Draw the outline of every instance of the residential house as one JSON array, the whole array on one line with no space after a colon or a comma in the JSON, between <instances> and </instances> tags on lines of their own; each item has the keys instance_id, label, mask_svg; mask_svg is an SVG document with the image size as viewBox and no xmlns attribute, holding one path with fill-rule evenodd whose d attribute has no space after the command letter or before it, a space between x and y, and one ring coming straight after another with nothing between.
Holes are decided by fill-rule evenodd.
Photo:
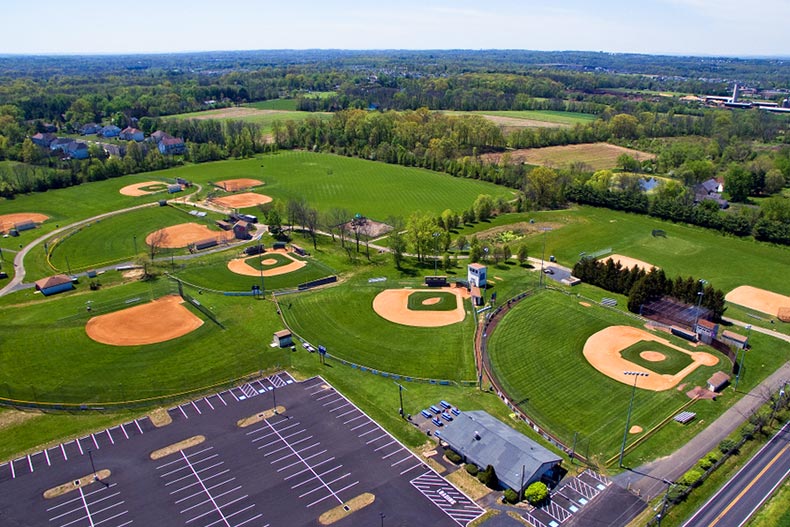
<instances>
[{"instance_id":1,"label":"residential house","mask_svg":"<svg viewBox=\"0 0 790 527\"><path fill-rule=\"evenodd\" d=\"M172 137L172 136L161 130L156 130L156 131L152 133L149 137L149 139L157 144L159 144L160 143L162 139Z\"/></svg>"},{"instance_id":2,"label":"residential house","mask_svg":"<svg viewBox=\"0 0 790 527\"><path fill-rule=\"evenodd\" d=\"M706 200L711 200L716 202L722 210L729 207L729 203L721 197L721 192L723 192L723 184L715 179L711 178L694 187L695 203L700 203Z\"/></svg>"},{"instance_id":3,"label":"residential house","mask_svg":"<svg viewBox=\"0 0 790 527\"><path fill-rule=\"evenodd\" d=\"M56 133L57 131L57 127L55 124L51 123L43 123L41 126L42 131L45 133Z\"/></svg>"},{"instance_id":4,"label":"residential house","mask_svg":"<svg viewBox=\"0 0 790 527\"><path fill-rule=\"evenodd\" d=\"M56 138L51 142L49 146L50 150L55 151L59 150L65 153L67 150L67 146L74 140L67 138Z\"/></svg>"},{"instance_id":5,"label":"residential house","mask_svg":"<svg viewBox=\"0 0 790 527\"><path fill-rule=\"evenodd\" d=\"M101 126L95 123L90 123L83 125L80 129L80 135L90 135L97 134L101 130Z\"/></svg>"},{"instance_id":6,"label":"residential house","mask_svg":"<svg viewBox=\"0 0 790 527\"><path fill-rule=\"evenodd\" d=\"M136 128L128 127L120 132L119 136L121 140L132 141L140 142L144 140L144 133L140 130Z\"/></svg>"},{"instance_id":7,"label":"residential house","mask_svg":"<svg viewBox=\"0 0 790 527\"><path fill-rule=\"evenodd\" d=\"M99 134L106 138L117 137L120 135L121 129L117 126L113 125L109 125L104 127L100 130Z\"/></svg>"},{"instance_id":8,"label":"residential house","mask_svg":"<svg viewBox=\"0 0 790 527\"><path fill-rule=\"evenodd\" d=\"M31 137L32 142L37 145L42 147L49 148L52 142L57 138L55 134L51 133L37 133Z\"/></svg>"},{"instance_id":9,"label":"residential house","mask_svg":"<svg viewBox=\"0 0 790 527\"><path fill-rule=\"evenodd\" d=\"M66 145L65 151L72 159L87 159L89 156L89 151L88 146L85 142L79 141L72 141Z\"/></svg>"},{"instance_id":10,"label":"residential house","mask_svg":"<svg viewBox=\"0 0 790 527\"><path fill-rule=\"evenodd\" d=\"M168 155L179 155L185 153L186 149L183 139L171 137L164 137L158 144L159 151L163 154Z\"/></svg>"},{"instance_id":11,"label":"residential house","mask_svg":"<svg viewBox=\"0 0 790 527\"><path fill-rule=\"evenodd\" d=\"M108 156L115 157L123 157L126 152L126 148L122 145L111 144L105 143L100 143L100 145Z\"/></svg>"}]
</instances>

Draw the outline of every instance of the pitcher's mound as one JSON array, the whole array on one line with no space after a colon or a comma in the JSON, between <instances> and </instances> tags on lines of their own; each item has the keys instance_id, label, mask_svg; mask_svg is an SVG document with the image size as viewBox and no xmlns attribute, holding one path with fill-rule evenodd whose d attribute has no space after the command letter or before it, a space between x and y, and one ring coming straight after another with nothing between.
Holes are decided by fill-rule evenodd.
<instances>
[{"instance_id":1,"label":"pitcher's mound","mask_svg":"<svg viewBox=\"0 0 790 527\"><path fill-rule=\"evenodd\" d=\"M136 306L119 311L91 318L86 325L86 333L92 340L105 344L119 346L132 346L159 343L183 336L198 328L203 324L203 320L196 316L182 305L183 300L179 296L169 295L145 304Z\"/></svg>"}]
</instances>

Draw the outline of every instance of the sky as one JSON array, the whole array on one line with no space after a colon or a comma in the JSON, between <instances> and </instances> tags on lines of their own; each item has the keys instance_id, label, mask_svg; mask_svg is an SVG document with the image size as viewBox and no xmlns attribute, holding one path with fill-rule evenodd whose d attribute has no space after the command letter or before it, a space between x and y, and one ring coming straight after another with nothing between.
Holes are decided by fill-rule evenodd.
<instances>
[{"instance_id":1,"label":"sky","mask_svg":"<svg viewBox=\"0 0 790 527\"><path fill-rule=\"evenodd\" d=\"M378 2L349 0L300 0L293 2L262 0L130 0L122 1L93 0L2 0L0 12L0 54L101 53L160 53L190 51L277 49L490 49L573 50L637 53L732 56L790 56L790 0L763 0L756 4L735 0L407 0Z\"/></svg>"}]
</instances>

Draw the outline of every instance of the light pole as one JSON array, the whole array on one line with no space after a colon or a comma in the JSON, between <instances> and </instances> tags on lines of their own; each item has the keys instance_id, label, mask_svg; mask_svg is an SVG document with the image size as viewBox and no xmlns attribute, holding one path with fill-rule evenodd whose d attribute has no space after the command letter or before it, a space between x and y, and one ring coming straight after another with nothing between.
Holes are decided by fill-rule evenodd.
<instances>
[{"instance_id":1,"label":"light pole","mask_svg":"<svg viewBox=\"0 0 790 527\"><path fill-rule=\"evenodd\" d=\"M399 400L400 402L399 413L402 418L404 417L403 402L403 397L402 393L405 388L399 383L395 382L399 389Z\"/></svg>"},{"instance_id":2,"label":"light pole","mask_svg":"<svg viewBox=\"0 0 790 527\"><path fill-rule=\"evenodd\" d=\"M263 270L263 265L261 260L260 267L261 290L261 299L265 299L264 275ZM259 258L263 253L263 251L260 240L259 238L258 251Z\"/></svg>"},{"instance_id":3,"label":"light pole","mask_svg":"<svg viewBox=\"0 0 790 527\"><path fill-rule=\"evenodd\" d=\"M134 251L135 257L136 257L138 253L136 239L136 235L133 236L134 247Z\"/></svg>"},{"instance_id":4,"label":"light pole","mask_svg":"<svg viewBox=\"0 0 790 527\"><path fill-rule=\"evenodd\" d=\"M546 241L546 233L552 229L545 227L540 229L543 231L543 244L541 260L541 265L539 281L539 287L542 287L543 283L544 275L544 263L545 259Z\"/></svg>"},{"instance_id":5,"label":"light pole","mask_svg":"<svg viewBox=\"0 0 790 527\"><path fill-rule=\"evenodd\" d=\"M736 379L734 389L737 392L739 381L742 373L744 358L745 360L745 356L747 349L745 345L739 352L740 356L740 360L738 363L738 370L736 375ZM750 332L751 325L746 325L747 333ZM736 353L736 361L738 361L738 356ZM747 337L747 343L748 341L748 335Z\"/></svg>"},{"instance_id":6,"label":"light pole","mask_svg":"<svg viewBox=\"0 0 790 527\"><path fill-rule=\"evenodd\" d=\"M436 275L438 271L437 269L438 263L438 237L441 236L441 233L436 232L431 235L434 239L434 258L435 270L434 274Z\"/></svg>"},{"instance_id":7,"label":"light pole","mask_svg":"<svg viewBox=\"0 0 790 527\"><path fill-rule=\"evenodd\" d=\"M701 287L699 291L697 292L698 298L697 308L695 314L695 321L693 329L694 332L697 333L697 326L699 318L701 306L702 299L704 294L704 287L708 282L703 279L699 279L698 283L699 283Z\"/></svg>"},{"instance_id":8,"label":"light pole","mask_svg":"<svg viewBox=\"0 0 790 527\"><path fill-rule=\"evenodd\" d=\"M637 382L639 377L647 377L650 375L644 372L624 371L624 375L629 376L634 376L634 382L631 396L629 404L623 439L619 459L619 467L622 468L625 448L628 434L635 393Z\"/></svg>"}]
</instances>

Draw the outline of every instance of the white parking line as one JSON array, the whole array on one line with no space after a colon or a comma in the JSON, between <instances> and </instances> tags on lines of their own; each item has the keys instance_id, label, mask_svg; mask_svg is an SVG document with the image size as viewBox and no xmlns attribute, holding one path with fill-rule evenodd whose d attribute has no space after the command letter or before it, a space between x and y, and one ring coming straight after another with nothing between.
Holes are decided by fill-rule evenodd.
<instances>
[{"instance_id":1,"label":"white parking line","mask_svg":"<svg viewBox=\"0 0 790 527\"><path fill-rule=\"evenodd\" d=\"M336 418L340 418L350 414L356 412L356 410L357 409L353 408L352 409L336 416Z\"/></svg>"},{"instance_id":2,"label":"white parking line","mask_svg":"<svg viewBox=\"0 0 790 527\"><path fill-rule=\"evenodd\" d=\"M83 491L81 487L79 488L78 488L83 505L86 511L87 517L89 521L91 527L94 527L94 523Z\"/></svg>"},{"instance_id":3,"label":"white parking line","mask_svg":"<svg viewBox=\"0 0 790 527\"><path fill-rule=\"evenodd\" d=\"M35 471L34 470L31 457L30 455L27 455L27 458L29 469L31 473Z\"/></svg>"},{"instance_id":4,"label":"white parking line","mask_svg":"<svg viewBox=\"0 0 790 527\"><path fill-rule=\"evenodd\" d=\"M143 431L137 419L134 420L134 421L141 435L142 433L143 435Z\"/></svg>"},{"instance_id":5,"label":"white parking line","mask_svg":"<svg viewBox=\"0 0 790 527\"><path fill-rule=\"evenodd\" d=\"M202 413L194 401L191 401L192 406L193 406L200 416Z\"/></svg>"},{"instance_id":6,"label":"white parking line","mask_svg":"<svg viewBox=\"0 0 790 527\"><path fill-rule=\"evenodd\" d=\"M374 448L374 452L376 452L385 448L397 442L394 440L390 441L390 442L378 447L375 450Z\"/></svg>"},{"instance_id":7,"label":"white parking line","mask_svg":"<svg viewBox=\"0 0 790 527\"><path fill-rule=\"evenodd\" d=\"M49 459L48 451L46 450L42 451L44 452L46 460L48 466L51 466L50 457Z\"/></svg>"},{"instance_id":8,"label":"white parking line","mask_svg":"<svg viewBox=\"0 0 790 527\"><path fill-rule=\"evenodd\" d=\"M350 423L361 418L365 417L364 414L360 414L360 415L351 419L344 421L343 424L345 425ZM337 416L340 417L342 416Z\"/></svg>"},{"instance_id":9,"label":"white parking line","mask_svg":"<svg viewBox=\"0 0 790 527\"><path fill-rule=\"evenodd\" d=\"M227 406L227 404L223 398L222 397L220 393L217 393L216 395L223 404L223 405Z\"/></svg>"},{"instance_id":10,"label":"white parking line","mask_svg":"<svg viewBox=\"0 0 790 527\"><path fill-rule=\"evenodd\" d=\"M368 431L358 435L359 438L364 437L364 436L381 430L378 426L374 426L376 427Z\"/></svg>"},{"instance_id":11,"label":"white parking line","mask_svg":"<svg viewBox=\"0 0 790 527\"><path fill-rule=\"evenodd\" d=\"M203 399L208 405L211 409L212 410L214 410L214 406L212 405L208 399L209 398L204 397Z\"/></svg>"},{"instance_id":12,"label":"white parking line","mask_svg":"<svg viewBox=\"0 0 790 527\"><path fill-rule=\"evenodd\" d=\"M296 477L311 469L308 467L282 479L286 480ZM316 468L331 461L335 460L335 456L333 456L323 461L315 464L311 467Z\"/></svg>"},{"instance_id":13,"label":"white parking line","mask_svg":"<svg viewBox=\"0 0 790 527\"><path fill-rule=\"evenodd\" d=\"M106 432L108 437L113 445L115 444L114 439L112 437L109 429L106 429Z\"/></svg>"},{"instance_id":14,"label":"white parking line","mask_svg":"<svg viewBox=\"0 0 790 527\"><path fill-rule=\"evenodd\" d=\"M197 471L195 471L189 459L182 449L180 452L185 462L186 462L194 476L198 481L200 485L204 490L211 501L217 512L227 527L231 527L230 523L226 519L222 511L214 500L210 493L206 488ZM188 520L187 523L191 522L195 519Z\"/></svg>"},{"instance_id":15,"label":"white parking line","mask_svg":"<svg viewBox=\"0 0 790 527\"><path fill-rule=\"evenodd\" d=\"M385 437L387 437L388 434L385 433L373 439L367 441L366 444L370 444L379 440Z\"/></svg>"},{"instance_id":16,"label":"white parking line","mask_svg":"<svg viewBox=\"0 0 790 527\"><path fill-rule=\"evenodd\" d=\"M207 482L217 477L222 476L230 472L228 468L217 473L204 478L203 479L204 482ZM197 485L197 482L176 489L168 494L172 495L176 494L193 486ZM231 477L229 481L235 480L236 479Z\"/></svg>"},{"instance_id":17,"label":"white parking line","mask_svg":"<svg viewBox=\"0 0 790 527\"><path fill-rule=\"evenodd\" d=\"M92 433L90 434L94 444L97 450L100 449L100 448L96 439L95 434Z\"/></svg>"},{"instance_id":18,"label":"white parking line","mask_svg":"<svg viewBox=\"0 0 790 527\"><path fill-rule=\"evenodd\" d=\"M391 467L393 467L408 460L413 459L415 459L411 455L407 457L400 460L396 462L391 464Z\"/></svg>"},{"instance_id":19,"label":"white parking line","mask_svg":"<svg viewBox=\"0 0 790 527\"><path fill-rule=\"evenodd\" d=\"M15 473L14 464L13 460L9 462L9 464L11 472L12 479L15 479Z\"/></svg>"},{"instance_id":20,"label":"white parking line","mask_svg":"<svg viewBox=\"0 0 790 527\"><path fill-rule=\"evenodd\" d=\"M234 394L232 390L229 390L228 392L238 403L239 399L235 394Z\"/></svg>"},{"instance_id":21,"label":"white parking line","mask_svg":"<svg viewBox=\"0 0 790 527\"><path fill-rule=\"evenodd\" d=\"M187 419L188 419L188 415L186 413L183 409L181 405L179 405L178 408L181 412L183 416Z\"/></svg>"},{"instance_id":22,"label":"white parking line","mask_svg":"<svg viewBox=\"0 0 790 527\"><path fill-rule=\"evenodd\" d=\"M84 455L84 453L81 445L78 438L74 440L75 441L77 445L81 455Z\"/></svg>"},{"instance_id":23,"label":"white parking line","mask_svg":"<svg viewBox=\"0 0 790 527\"><path fill-rule=\"evenodd\" d=\"M424 465L421 463L419 463L415 465L400 472L400 475L403 475L410 471L415 469L416 468L421 467Z\"/></svg>"},{"instance_id":24,"label":"white parking line","mask_svg":"<svg viewBox=\"0 0 790 527\"><path fill-rule=\"evenodd\" d=\"M398 449L382 457L382 459L386 459L392 456L401 452L403 452L403 450L402 448L398 448Z\"/></svg>"},{"instance_id":25,"label":"white parking line","mask_svg":"<svg viewBox=\"0 0 790 527\"><path fill-rule=\"evenodd\" d=\"M127 433L123 424L121 424L120 427L124 435L127 440L129 439L128 433Z\"/></svg>"},{"instance_id":26,"label":"white parking line","mask_svg":"<svg viewBox=\"0 0 790 527\"><path fill-rule=\"evenodd\" d=\"M60 445L61 451L65 461L68 461L68 457L66 453L64 445L61 443Z\"/></svg>"},{"instance_id":27,"label":"white parking line","mask_svg":"<svg viewBox=\"0 0 790 527\"><path fill-rule=\"evenodd\" d=\"M351 431L354 431L369 424L371 424L370 421L367 421L363 423L352 428L351 427Z\"/></svg>"},{"instance_id":28,"label":"white parking line","mask_svg":"<svg viewBox=\"0 0 790 527\"><path fill-rule=\"evenodd\" d=\"M303 463L307 465L306 461L314 458L323 454L327 452L326 449L310 456L303 458L297 453L294 454L301 460L296 462L289 465L284 466L277 470L277 472L281 472L291 467L300 464L298 463Z\"/></svg>"}]
</instances>

